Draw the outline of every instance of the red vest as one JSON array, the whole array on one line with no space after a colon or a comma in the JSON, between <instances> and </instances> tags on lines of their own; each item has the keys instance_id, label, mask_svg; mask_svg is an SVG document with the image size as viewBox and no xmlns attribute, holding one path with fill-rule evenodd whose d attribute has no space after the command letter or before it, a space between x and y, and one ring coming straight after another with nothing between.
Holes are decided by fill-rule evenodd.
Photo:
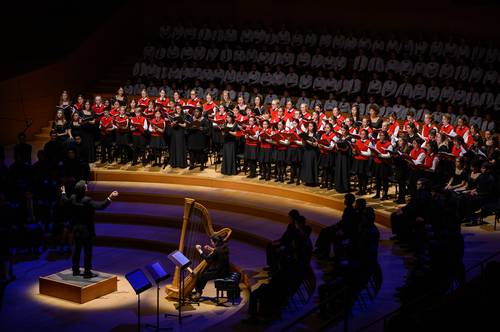
<instances>
[{"instance_id":1,"label":"red vest","mask_svg":"<svg viewBox=\"0 0 500 332\"><path fill-rule=\"evenodd\" d=\"M410 151L410 156L415 162L418 159L419 155L423 153L425 154L425 150L422 148L415 149L415 148Z\"/></svg>"},{"instance_id":2,"label":"red vest","mask_svg":"<svg viewBox=\"0 0 500 332\"><path fill-rule=\"evenodd\" d=\"M452 125L450 124L446 125L441 126L441 131L449 135L453 130L454 129Z\"/></svg>"},{"instance_id":3,"label":"red vest","mask_svg":"<svg viewBox=\"0 0 500 332\"><path fill-rule=\"evenodd\" d=\"M272 147L272 145L264 140L262 141L260 141L260 148L263 149L271 149ZM262 129L261 128L260 133L265 133L270 136L274 133L273 132L271 128L269 128L266 130Z\"/></svg>"},{"instance_id":4,"label":"red vest","mask_svg":"<svg viewBox=\"0 0 500 332\"><path fill-rule=\"evenodd\" d=\"M158 120L155 118L150 121L151 128L151 136L159 137L163 136L164 133L163 132L159 132L155 130L154 130L153 126L155 126L159 128L164 130L165 128L165 121L162 117Z\"/></svg>"},{"instance_id":5,"label":"red vest","mask_svg":"<svg viewBox=\"0 0 500 332\"><path fill-rule=\"evenodd\" d=\"M470 129L466 126L461 126L463 127L457 126L455 129L456 134L463 138L464 138L464 136L469 130Z\"/></svg>"},{"instance_id":6,"label":"red vest","mask_svg":"<svg viewBox=\"0 0 500 332\"><path fill-rule=\"evenodd\" d=\"M382 143L379 141L377 141L375 145L376 149L382 154L386 154L388 149L391 145L391 143L390 141L386 141L383 143ZM387 158L379 158L378 155L375 155L374 158L374 162L377 164L385 163L389 163L391 161Z\"/></svg>"},{"instance_id":7,"label":"red vest","mask_svg":"<svg viewBox=\"0 0 500 332\"><path fill-rule=\"evenodd\" d=\"M121 116L119 115L114 118L114 123L119 133L124 133L129 131L128 124L128 117L125 115Z\"/></svg>"},{"instance_id":8,"label":"red vest","mask_svg":"<svg viewBox=\"0 0 500 332\"><path fill-rule=\"evenodd\" d=\"M327 143L330 144L332 140L336 135L334 132L332 132L329 134L325 133L321 136L321 140L325 140L329 142ZM323 154L327 154L332 152L332 150L328 150L322 147L320 149L320 153Z\"/></svg>"},{"instance_id":9,"label":"red vest","mask_svg":"<svg viewBox=\"0 0 500 332\"><path fill-rule=\"evenodd\" d=\"M146 108L149 106L150 98L148 97L144 97L146 98L140 98L138 101L138 106Z\"/></svg>"},{"instance_id":10,"label":"red vest","mask_svg":"<svg viewBox=\"0 0 500 332\"><path fill-rule=\"evenodd\" d=\"M155 100L156 105L157 104L160 104L164 110L168 105L169 103L169 98L167 98L167 97L163 100L162 101L160 97Z\"/></svg>"},{"instance_id":11,"label":"red vest","mask_svg":"<svg viewBox=\"0 0 500 332\"><path fill-rule=\"evenodd\" d=\"M105 117L103 116L100 121L100 130L102 135L109 135L112 133L109 131L106 130L110 128L113 126L113 119L111 116L107 117Z\"/></svg>"},{"instance_id":12,"label":"red vest","mask_svg":"<svg viewBox=\"0 0 500 332\"><path fill-rule=\"evenodd\" d=\"M253 127L247 127L247 128L244 132L250 136L256 136L257 133L259 129L260 128L256 125L251 126ZM245 143L249 146L257 146L258 144L258 140L247 138Z\"/></svg>"},{"instance_id":13,"label":"red vest","mask_svg":"<svg viewBox=\"0 0 500 332\"><path fill-rule=\"evenodd\" d=\"M92 109L99 119L102 114L103 114L105 106L103 105L105 104L101 104L98 106L97 104L93 104L95 105L92 105Z\"/></svg>"},{"instance_id":14,"label":"red vest","mask_svg":"<svg viewBox=\"0 0 500 332\"><path fill-rule=\"evenodd\" d=\"M437 158L437 155L435 154L427 154L426 152L426 158L425 156L424 162L423 164L425 168L430 169L431 169L435 158Z\"/></svg>"},{"instance_id":15,"label":"red vest","mask_svg":"<svg viewBox=\"0 0 500 332\"><path fill-rule=\"evenodd\" d=\"M216 107L216 103L214 102L210 103L210 104L206 102L203 105L203 111L209 113L207 114L212 114L214 110L214 107Z\"/></svg>"},{"instance_id":16,"label":"red vest","mask_svg":"<svg viewBox=\"0 0 500 332\"><path fill-rule=\"evenodd\" d=\"M453 145L452 148L451 152L455 157L459 157L462 150L462 146L458 147L455 145Z\"/></svg>"},{"instance_id":17,"label":"red vest","mask_svg":"<svg viewBox=\"0 0 500 332\"><path fill-rule=\"evenodd\" d=\"M364 152L368 151L368 148L370 141L367 139L363 141L360 139L359 139L355 141L355 146L360 152ZM354 157L355 159L360 160L369 160L369 156L364 156L360 154L356 154Z\"/></svg>"},{"instance_id":18,"label":"red vest","mask_svg":"<svg viewBox=\"0 0 500 332\"><path fill-rule=\"evenodd\" d=\"M399 123L396 121L394 121L390 126L387 131L389 135L390 136L392 137L395 132L397 127L399 127Z\"/></svg>"},{"instance_id":19,"label":"red vest","mask_svg":"<svg viewBox=\"0 0 500 332\"><path fill-rule=\"evenodd\" d=\"M438 129L432 124L424 124L423 126L421 135L425 138L428 138L429 134L429 132L433 129Z\"/></svg>"},{"instance_id":20,"label":"red vest","mask_svg":"<svg viewBox=\"0 0 500 332\"><path fill-rule=\"evenodd\" d=\"M289 148L288 147L287 145L283 145L278 143L276 146L276 150L281 151L285 151ZM277 131L274 133L278 133L282 134L286 133L286 130L280 130L282 131ZM284 140L284 137L281 137L280 140Z\"/></svg>"},{"instance_id":21,"label":"red vest","mask_svg":"<svg viewBox=\"0 0 500 332\"><path fill-rule=\"evenodd\" d=\"M148 108L143 111L143 116L145 116L148 120L152 120L150 119L154 118L155 113L155 109L152 109Z\"/></svg>"},{"instance_id":22,"label":"red vest","mask_svg":"<svg viewBox=\"0 0 500 332\"><path fill-rule=\"evenodd\" d=\"M110 115L113 117L117 116L119 113L119 112L118 108L112 108L110 111Z\"/></svg>"},{"instance_id":23,"label":"red vest","mask_svg":"<svg viewBox=\"0 0 500 332\"><path fill-rule=\"evenodd\" d=\"M290 139L290 143L289 147L292 148L299 148L302 146L298 144L297 145L297 141L293 139L295 138L293 137L291 138ZM298 128L294 130L292 129L288 129L287 132L290 133L294 133L298 135L302 132ZM300 138L298 141L302 141Z\"/></svg>"},{"instance_id":24,"label":"red vest","mask_svg":"<svg viewBox=\"0 0 500 332\"><path fill-rule=\"evenodd\" d=\"M131 126L133 126L137 129L133 131L133 135L136 136L141 136L144 132L144 126L146 119L145 117L142 116L138 117L132 117L131 120Z\"/></svg>"}]
</instances>

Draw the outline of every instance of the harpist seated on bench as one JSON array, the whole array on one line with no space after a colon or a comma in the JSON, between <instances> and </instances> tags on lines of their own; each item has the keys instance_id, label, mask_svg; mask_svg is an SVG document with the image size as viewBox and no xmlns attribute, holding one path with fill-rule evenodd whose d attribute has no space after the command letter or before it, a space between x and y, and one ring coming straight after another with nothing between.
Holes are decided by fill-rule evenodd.
<instances>
[{"instance_id":1,"label":"harpist seated on bench","mask_svg":"<svg viewBox=\"0 0 500 332\"><path fill-rule=\"evenodd\" d=\"M215 234L211 239L212 246L205 245L203 250L201 245L197 244L196 248L203 259L207 261L208 267L198 276L196 281L195 292L193 296L193 300L199 300L208 281L226 277L229 273L229 250L223 238Z\"/></svg>"}]
</instances>

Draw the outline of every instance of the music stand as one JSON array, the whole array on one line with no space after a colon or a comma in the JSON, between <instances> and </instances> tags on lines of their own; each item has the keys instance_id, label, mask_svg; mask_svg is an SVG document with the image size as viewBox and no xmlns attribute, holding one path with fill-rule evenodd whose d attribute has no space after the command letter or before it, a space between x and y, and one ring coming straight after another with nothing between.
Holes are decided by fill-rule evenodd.
<instances>
[{"instance_id":1,"label":"music stand","mask_svg":"<svg viewBox=\"0 0 500 332\"><path fill-rule=\"evenodd\" d=\"M184 271L191 265L191 261L181 252L178 250L176 250L168 255L169 260L173 263L178 267L180 271L179 276L179 283L178 281L179 286L178 307L177 306L178 312L177 316L179 324L182 324L182 318L187 318L193 315L182 315L182 307L185 303L184 294ZM165 314L165 317L170 316L176 316L169 314Z\"/></svg>"},{"instance_id":2,"label":"music stand","mask_svg":"<svg viewBox=\"0 0 500 332\"><path fill-rule=\"evenodd\" d=\"M137 304L138 318L137 326L139 332L141 331L140 314L140 294L146 290L152 287L152 285L142 270L138 268L138 269L132 271L126 274L125 276L127 280L134 290L137 295L138 300Z\"/></svg>"},{"instance_id":3,"label":"music stand","mask_svg":"<svg viewBox=\"0 0 500 332\"><path fill-rule=\"evenodd\" d=\"M159 317L159 304L160 282L161 282L167 279L171 276L163 267L159 262L155 262L145 267L146 270L154 281L157 287L157 306L156 321L156 325L146 324L146 328L152 328L156 331L161 331L172 330L172 328L160 328Z\"/></svg>"}]
</instances>

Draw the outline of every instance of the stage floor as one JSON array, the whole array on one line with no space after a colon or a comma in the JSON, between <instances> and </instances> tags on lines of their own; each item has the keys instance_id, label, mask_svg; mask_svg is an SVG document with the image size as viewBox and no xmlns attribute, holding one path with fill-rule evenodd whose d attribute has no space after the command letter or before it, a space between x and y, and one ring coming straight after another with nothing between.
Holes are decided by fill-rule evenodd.
<instances>
[{"instance_id":1,"label":"stage floor","mask_svg":"<svg viewBox=\"0 0 500 332\"><path fill-rule=\"evenodd\" d=\"M17 279L6 287L0 317L0 330L6 332L23 331L21 332L48 331L68 332L109 331L118 332L137 331L136 324L137 297L124 276L128 272L158 260L165 266L169 266L167 256L155 252L107 247L95 247L94 252L94 264L98 271L105 271L118 276L118 290L114 292L83 304L76 303L39 294L38 285L38 276L51 274L62 270L71 264L70 258L47 262L45 255L35 261L16 263L14 271ZM200 331L220 322L243 309L248 301L248 291L242 290L240 302L233 306L226 302L223 307L210 300L215 297L215 290L211 281L202 295L211 298L201 302L199 307L191 304L182 308L194 316L183 320L183 330ZM143 324L156 322L156 289L152 288L141 294L141 319ZM160 313L176 314L175 301L165 300L163 285L160 290ZM176 317L165 319L161 314L160 319L161 325L174 327L174 331L179 331Z\"/></svg>"}]
</instances>

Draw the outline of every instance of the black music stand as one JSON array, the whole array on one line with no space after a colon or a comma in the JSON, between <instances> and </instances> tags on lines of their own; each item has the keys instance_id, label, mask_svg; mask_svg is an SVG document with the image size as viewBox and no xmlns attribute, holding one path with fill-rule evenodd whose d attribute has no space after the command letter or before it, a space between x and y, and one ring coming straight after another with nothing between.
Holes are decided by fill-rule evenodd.
<instances>
[{"instance_id":1,"label":"black music stand","mask_svg":"<svg viewBox=\"0 0 500 332\"><path fill-rule=\"evenodd\" d=\"M184 296L184 271L191 265L191 261L181 252L178 250L176 250L168 255L169 260L173 263L178 267L180 271L179 276L179 280L178 282L179 286L178 307L177 305L178 315L166 314L165 313L165 317L170 316L177 316L179 324L182 324L182 318L187 318L193 315L182 315L182 307L186 302Z\"/></svg>"},{"instance_id":2,"label":"black music stand","mask_svg":"<svg viewBox=\"0 0 500 332\"><path fill-rule=\"evenodd\" d=\"M156 321L156 325L146 324L146 328L151 328L155 331L163 331L172 330L172 328L161 328L159 321L159 303L160 283L167 279L171 276L163 267L159 262L155 262L145 267L146 270L154 281L157 287L157 304Z\"/></svg>"},{"instance_id":3,"label":"black music stand","mask_svg":"<svg viewBox=\"0 0 500 332\"><path fill-rule=\"evenodd\" d=\"M140 312L140 294L146 290L152 287L152 285L144 273L141 269L136 269L126 274L125 276L127 280L134 290L137 295L138 302L137 303L137 312L138 318L137 327L139 332L141 331Z\"/></svg>"}]
</instances>

